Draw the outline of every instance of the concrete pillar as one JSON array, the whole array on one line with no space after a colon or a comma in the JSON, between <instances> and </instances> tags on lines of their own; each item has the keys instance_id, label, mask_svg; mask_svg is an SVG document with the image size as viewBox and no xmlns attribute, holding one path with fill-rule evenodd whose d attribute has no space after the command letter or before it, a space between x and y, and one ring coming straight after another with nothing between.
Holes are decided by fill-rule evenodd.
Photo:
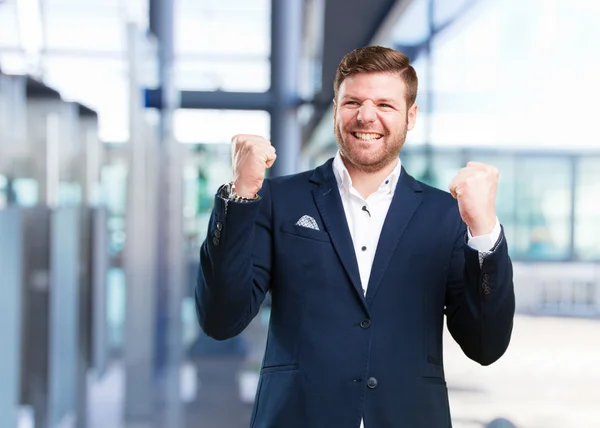
<instances>
[{"instance_id":1,"label":"concrete pillar","mask_svg":"<svg viewBox=\"0 0 600 428\"><path fill-rule=\"evenodd\" d=\"M298 161L301 144L301 127L298 119L299 81L300 60L301 56L302 21L303 12L302 8L303 0L272 0L271 67L271 91L273 96L271 111L271 140L277 151L278 158L270 172L272 176L286 175L297 172L299 167Z\"/></svg>"}]
</instances>

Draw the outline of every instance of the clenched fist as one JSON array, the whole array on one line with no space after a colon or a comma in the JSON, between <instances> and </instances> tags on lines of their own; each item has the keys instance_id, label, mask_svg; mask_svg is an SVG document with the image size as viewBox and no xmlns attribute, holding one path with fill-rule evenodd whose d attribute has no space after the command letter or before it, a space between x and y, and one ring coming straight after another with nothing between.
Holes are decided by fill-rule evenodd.
<instances>
[{"instance_id":1,"label":"clenched fist","mask_svg":"<svg viewBox=\"0 0 600 428\"><path fill-rule=\"evenodd\" d=\"M499 174L498 169L493 166L477 162L469 162L466 167L461 169L448 186L450 193L457 199L460 212L462 219L468 226L472 236L476 236L485 235L491 233L496 223L495 201Z\"/></svg>"},{"instance_id":2,"label":"clenched fist","mask_svg":"<svg viewBox=\"0 0 600 428\"><path fill-rule=\"evenodd\" d=\"M236 135L232 139L233 180L236 194L248 198L253 198L262 187L266 169L271 167L275 161L276 157L275 149L268 140L263 137L255 135Z\"/></svg>"}]
</instances>

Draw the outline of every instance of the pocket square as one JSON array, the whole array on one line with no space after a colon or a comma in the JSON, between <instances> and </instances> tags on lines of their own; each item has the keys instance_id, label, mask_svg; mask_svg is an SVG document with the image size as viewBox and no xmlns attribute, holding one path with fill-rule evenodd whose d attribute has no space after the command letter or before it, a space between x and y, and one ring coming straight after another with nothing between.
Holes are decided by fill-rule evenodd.
<instances>
[{"instance_id":1,"label":"pocket square","mask_svg":"<svg viewBox=\"0 0 600 428\"><path fill-rule=\"evenodd\" d=\"M303 215L296 223L296 225L299 226L316 230L320 230L320 229L317 223L314 218L308 215Z\"/></svg>"}]
</instances>

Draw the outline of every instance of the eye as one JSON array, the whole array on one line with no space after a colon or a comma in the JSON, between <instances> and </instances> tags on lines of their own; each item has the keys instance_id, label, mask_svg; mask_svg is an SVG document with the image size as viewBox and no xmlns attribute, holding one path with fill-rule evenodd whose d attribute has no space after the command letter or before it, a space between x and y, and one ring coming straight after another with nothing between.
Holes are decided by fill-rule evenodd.
<instances>
[{"instance_id":1,"label":"eye","mask_svg":"<svg viewBox=\"0 0 600 428\"><path fill-rule=\"evenodd\" d=\"M394 108L391 105L383 103L384 104L380 104L380 107L387 108Z\"/></svg>"},{"instance_id":2,"label":"eye","mask_svg":"<svg viewBox=\"0 0 600 428\"><path fill-rule=\"evenodd\" d=\"M344 104L347 105L358 105L358 102L354 101L348 101Z\"/></svg>"}]
</instances>

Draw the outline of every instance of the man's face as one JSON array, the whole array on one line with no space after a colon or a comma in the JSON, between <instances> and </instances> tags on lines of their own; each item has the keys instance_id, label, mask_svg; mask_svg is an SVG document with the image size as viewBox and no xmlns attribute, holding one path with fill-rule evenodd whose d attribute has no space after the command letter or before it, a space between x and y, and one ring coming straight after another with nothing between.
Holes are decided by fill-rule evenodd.
<instances>
[{"instance_id":1,"label":"man's face","mask_svg":"<svg viewBox=\"0 0 600 428\"><path fill-rule=\"evenodd\" d=\"M340 86L337 98L334 102L334 125L336 137L343 159L356 169L368 172L376 172L395 161L406 138L407 131L413 129L416 119L417 105L413 104L407 111L406 98L406 85L398 73L359 73L345 79Z\"/></svg>"}]
</instances>

